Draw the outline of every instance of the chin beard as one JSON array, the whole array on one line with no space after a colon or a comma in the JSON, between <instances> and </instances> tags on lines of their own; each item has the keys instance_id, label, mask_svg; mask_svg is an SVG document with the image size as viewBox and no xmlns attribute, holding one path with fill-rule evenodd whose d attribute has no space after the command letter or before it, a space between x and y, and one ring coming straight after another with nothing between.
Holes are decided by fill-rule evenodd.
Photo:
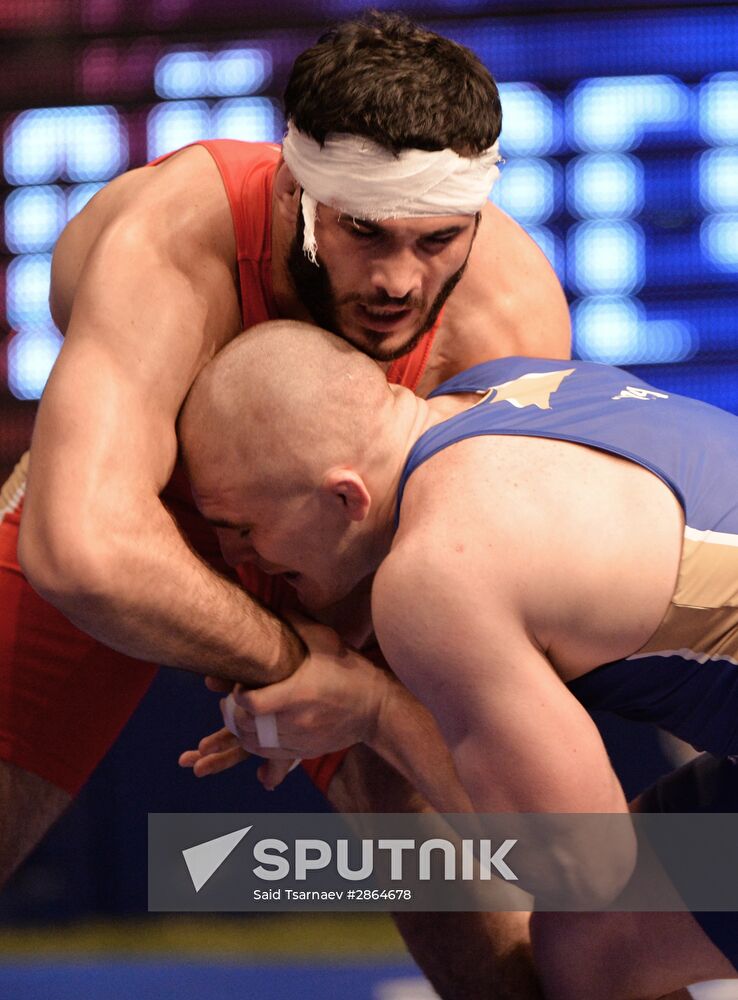
<instances>
[{"instance_id":1,"label":"chin beard","mask_svg":"<svg viewBox=\"0 0 738 1000\"><path fill-rule=\"evenodd\" d=\"M302 249L304 228L301 211L298 216L297 231L290 247L287 260L288 270L299 299L317 325L341 337L378 362L390 362L411 352L422 338L435 324L443 306L463 275L468 261L468 254L462 266L447 279L429 308L419 328L413 332L404 344L390 350L383 348L381 342L372 342L368 336L359 341L346 335L340 326L337 315L336 301L327 269L317 254L319 266L313 265ZM375 303L383 306L389 301L397 303L397 299ZM360 301L358 296L345 301Z\"/></svg>"}]
</instances>

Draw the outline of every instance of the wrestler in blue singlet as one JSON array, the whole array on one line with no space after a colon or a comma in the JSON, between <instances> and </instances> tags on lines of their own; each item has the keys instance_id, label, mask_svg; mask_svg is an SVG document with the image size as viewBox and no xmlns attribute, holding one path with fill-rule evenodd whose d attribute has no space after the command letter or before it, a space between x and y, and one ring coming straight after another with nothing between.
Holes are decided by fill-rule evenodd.
<instances>
[{"instance_id":1,"label":"wrestler in blue singlet","mask_svg":"<svg viewBox=\"0 0 738 1000\"><path fill-rule=\"evenodd\" d=\"M685 530L678 579L670 607L656 632L643 648L622 660L599 666L567 685L587 709L606 709L627 718L651 722L708 753L665 778L644 795L643 811L737 811L738 800L738 684L738 418L710 405L657 390L619 368L581 361L555 361L517 357L483 363L445 382L429 396L476 392L483 397L477 405L437 425L421 436L410 452L399 484L397 510L398 521L406 481L415 469L438 452L468 437L487 435L536 436L586 445L626 458L652 471L672 490L684 510ZM715 943L738 968L738 914L694 914Z\"/></svg>"}]
</instances>

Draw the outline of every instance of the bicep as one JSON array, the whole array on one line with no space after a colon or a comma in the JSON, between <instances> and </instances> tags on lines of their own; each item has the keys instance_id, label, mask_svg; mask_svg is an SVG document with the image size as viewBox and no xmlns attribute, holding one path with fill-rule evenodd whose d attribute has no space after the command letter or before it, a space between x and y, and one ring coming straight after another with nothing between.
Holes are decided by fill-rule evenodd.
<instances>
[{"instance_id":1,"label":"bicep","mask_svg":"<svg viewBox=\"0 0 738 1000\"><path fill-rule=\"evenodd\" d=\"M479 812L623 812L627 806L593 721L565 686L543 654L534 645L504 599L496 600L493 594L480 595L478 585L466 583L447 566L444 571L427 568L416 580L380 581L375 609L378 634L388 659L411 690L432 711L450 749L461 781Z\"/></svg>"},{"instance_id":2,"label":"bicep","mask_svg":"<svg viewBox=\"0 0 738 1000\"><path fill-rule=\"evenodd\" d=\"M31 469L24 517L26 541L30 532L40 532L46 539L79 519L75 516L83 510L98 529L106 522L120 521L121 511L130 511L141 498L154 501L170 476L176 457L175 423L178 410L198 370L232 332L233 319L222 305L224 275L205 259L197 275L189 274L154 240L140 220L119 220L102 233L89 255L78 284L66 339L42 399L33 436Z\"/></svg>"},{"instance_id":3,"label":"bicep","mask_svg":"<svg viewBox=\"0 0 738 1000\"><path fill-rule=\"evenodd\" d=\"M469 633L469 642L456 654L460 677L455 689L460 692L453 712L447 714L444 730L462 780L478 811L550 812L555 813L592 812L623 812L627 804L598 732L591 719L536 649L513 641L484 657L471 648L471 642L484 636ZM434 707L440 725L445 711L439 700ZM469 676L486 677L483 685L470 683Z\"/></svg>"},{"instance_id":4,"label":"bicep","mask_svg":"<svg viewBox=\"0 0 738 1000\"><path fill-rule=\"evenodd\" d=\"M122 488L124 494L148 489L154 497L165 484L173 466L176 454L174 415L163 400L150 397L139 379L125 369L120 353L107 350L93 339L79 341L71 337L65 344L49 381L38 413L32 445L32 464L26 509L31 510L37 501L47 508L57 502L83 509L89 507L85 501Z\"/></svg>"},{"instance_id":5,"label":"bicep","mask_svg":"<svg viewBox=\"0 0 738 1000\"><path fill-rule=\"evenodd\" d=\"M197 372L234 331L234 316L223 303L223 283L230 279L208 255L202 254L196 271L184 269L161 242L157 244L145 222L123 217L104 229L89 255L78 284L66 339L42 400L33 453L57 449L72 450L71 460L82 472L90 458L93 462L106 450L115 450L125 466L127 452L137 453L137 468L159 488L164 484L174 458L174 426L178 410Z\"/></svg>"}]
</instances>

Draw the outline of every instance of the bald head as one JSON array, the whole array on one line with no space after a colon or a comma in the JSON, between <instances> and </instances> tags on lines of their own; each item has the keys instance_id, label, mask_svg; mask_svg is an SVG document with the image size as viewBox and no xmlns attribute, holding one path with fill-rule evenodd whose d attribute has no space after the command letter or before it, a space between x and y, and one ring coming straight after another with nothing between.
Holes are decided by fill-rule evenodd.
<instances>
[{"instance_id":1,"label":"bald head","mask_svg":"<svg viewBox=\"0 0 738 1000\"><path fill-rule=\"evenodd\" d=\"M371 445L393 399L385 377L376 363L337 337L307 323L281 320L261 324L236 338L205 367L194 382L180 417L179 431L186 462L194 479L205 465L257 464L264 484L283 484L286 477L312 480L328 465L361 462L366 448Z\"/></svg>"}]
</instances>

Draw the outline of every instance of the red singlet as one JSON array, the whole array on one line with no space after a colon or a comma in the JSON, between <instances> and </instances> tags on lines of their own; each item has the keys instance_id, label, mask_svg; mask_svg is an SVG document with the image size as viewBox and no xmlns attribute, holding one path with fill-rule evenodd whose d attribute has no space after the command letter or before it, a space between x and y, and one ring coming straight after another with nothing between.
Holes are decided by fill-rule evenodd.
<instances>
[{"instance_id":1,"label":"red singlet","mask_svg":"<svg viewBox=\"0 0 738 1000\"><path fill-rule=\"evenodd\" d=\"M81 632L31 589L17 562L17 544L27 467L25 456L0 492L0 757L45 779L75 795L119 733L152 681L156 667L119 654ZM280 154L279 146L226 140L202 141L218 166L230 204L236 237L243 329L277 316L271 284L271 214L272 182ZM234 575L223 561L214 532L196 511L184 473L178 466L162 497L197 552L223 575ZM277 611L294 601L293 591L276 578L263 576L249 565L237 572L243 586ZM415 389L422 376L438 323L409 355L393 363L387 379ZM305 762L306 770L324 792L346 751Z\"/></svg>"}]
</instances>

